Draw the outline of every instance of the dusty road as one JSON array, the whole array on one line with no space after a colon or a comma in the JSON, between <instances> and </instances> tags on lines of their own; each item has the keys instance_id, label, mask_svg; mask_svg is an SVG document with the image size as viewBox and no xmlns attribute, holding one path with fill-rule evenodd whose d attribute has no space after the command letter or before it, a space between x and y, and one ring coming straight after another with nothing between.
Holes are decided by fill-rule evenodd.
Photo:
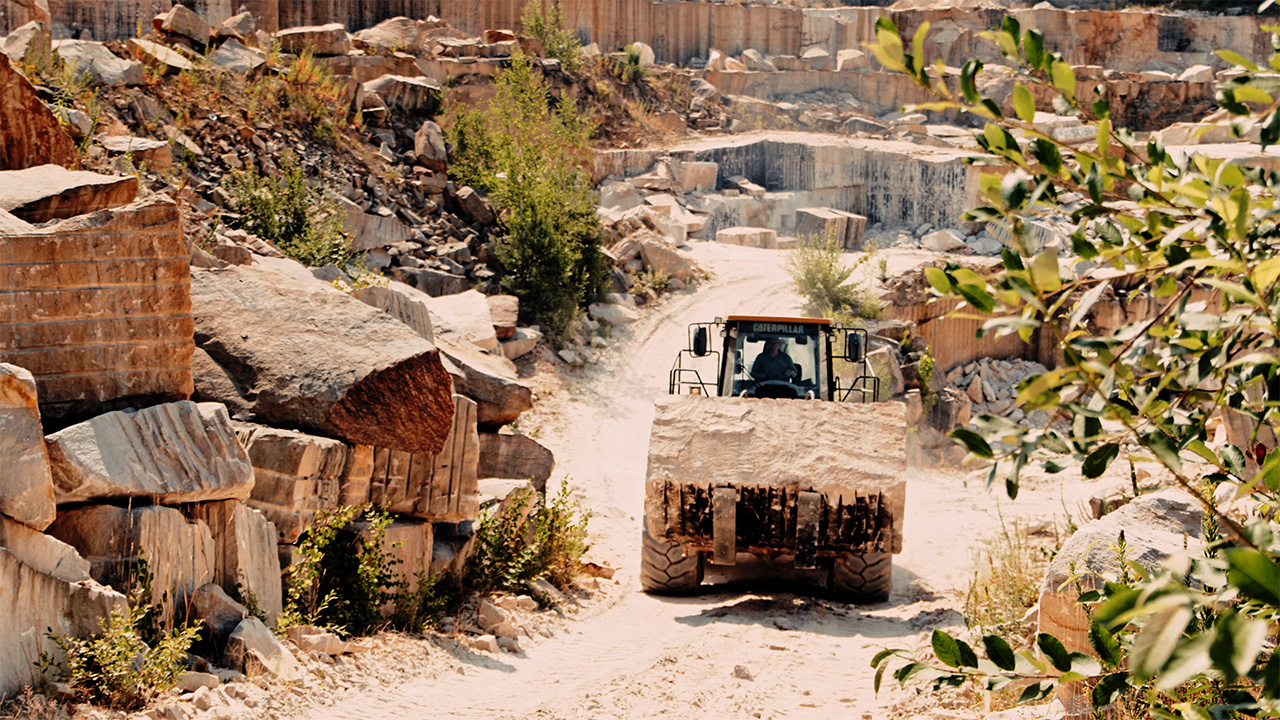
<instances>
[{"instance_id":1,"label":"dusty road","mask_svg":"<svg viewBox=\"0 0 1280 720\"><path fill-rule=\"evenodd\" d=\"M893 598L886 604L856 607L760 584L723 586L689 599L664 599L639 593L637 579L642 487L653 400L667 392L667 371L677 351L685 345L687 324L733 313L790 314L799 311L799 300L788 291L782 253L698 243L694 254L716 277L693 294L674 295L630 329L603 361L546 398L519 424L556 452L559 468L593 513L591 557L619 568L617 579L556 637L529 644L521 656L490 657L466 653L452 669L375 693L361 692L311 716L331 718L643 718L653 717L764 718L885 718L890 695L873 696L870 658L882 645L915 646L934 626L963 623L955 609L972 571L974 544L997 528L997 499L961 475L914 470L909 480L904 553L895 559ZM1091 484L1032 484L1013 505L1003 499L1002 518L1053 518L1091 493ZM890 265L913 265L913 257L893 255ZM851 452L857 452L857 438L847 438Z\"/></svg>"}]
</instances>

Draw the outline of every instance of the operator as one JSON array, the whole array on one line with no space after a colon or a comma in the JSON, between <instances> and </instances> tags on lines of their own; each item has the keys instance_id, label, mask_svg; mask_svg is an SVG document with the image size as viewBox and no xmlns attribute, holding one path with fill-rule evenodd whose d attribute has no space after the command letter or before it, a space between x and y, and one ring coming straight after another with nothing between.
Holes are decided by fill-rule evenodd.
<instances>
[{"instance_id":1,"label":"operator","mask_svg":"<svg viewBox=\"0 0 1280 720\"><path fill-rule=\"evenodd\" d=\"M794 360L783 349L784 341L779 338L768 338L765 343L764 351L758 355L752 365L751 374L756 381L768 381L775 380L794 381L796 374Z\"/></svg>"}]
</instances>

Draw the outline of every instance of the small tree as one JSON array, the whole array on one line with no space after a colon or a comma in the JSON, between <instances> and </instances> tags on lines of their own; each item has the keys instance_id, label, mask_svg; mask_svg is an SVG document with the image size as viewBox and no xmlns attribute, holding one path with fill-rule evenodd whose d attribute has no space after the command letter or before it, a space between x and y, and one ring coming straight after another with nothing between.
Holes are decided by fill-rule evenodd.
<instances>
[{"instance_id":1,"label":"small tree","mask_svg":"<svg viewBox=\"0 0 1280 720\"><path fill-rule=\"evenodd\" d=\"M989 36L1016 73L1009 116L999 100L978 92L982 62L968 61L954 81L923 56L928 22L917 31L909 51L887 17L877 22L876 58L939 97L923 108L959 110L987 120L976 139L984 152L977 163L1003 166L1005 172L982 175L983 205L968 212L966 219L1001 223L1012 232L1001 272L986 278L956 265L924 271L936 294L964 299L966 312L989 316L982 332L1049 337L1063 353L1060 367L1022 382L1016 399L1020 408L1048 411L1055 420L1044 428L1026 428L986 413L953 434L974 456L990 462L987 484L1001 478L1011 498L1017 495L1020 470L1033 461L1054 473L1074 464L1088 478L1099 477L1124 448L1151 455L1205 508L1205 545L1178 571L1163 569L1115 578L1079 598L1089 617L1093 653L1069 652L1059 640L1043 633L1035 641L1047 663L992 634L983 638L984 659L966 643L936 630L931 659L888 648L875 658L876 688L892 663L897 681L931 680L936 688L976 680L990 690L1021 682L1020 702L1043 698L1061 683L1085 682L1096 709L1121 701L1160 718L1274 717L1280 713L1280 662L1270 635L1280 614L1280 541L1268 520L1280 507L1280 452L1256 444L1280 425L1280 234L1277 222L1279 174L1267 168L1166 151L1157 137L1139 147L1131 133L1113 126L1107 101L1077 80L1067 60L1045 49L1045 38L1009 17ZM1232 52L1221 51L1243 74L1221 85L1217 98L1237 133L1257 126L1265 147L1280 139L1280 53L1272 56L1265 70ZM1075 256L1106 273L1062 267L1057 249L1044 246L1027 221L1041 213L1069 213L1076 225L1068 240ZM1108 332L1090 323L1090 310L1108 293L1122 298L1151 297L1159 309L1148 317ZM1092 130L1097 143L1068 147L1035 123L1038 104L1078 118ZM1253 431L1245 446L1210 447L1209 420L1220 412L1237 413ZM1245 523L1227 514L1215 502L1226 484L1229 498L1253 498L1259 516Z\"/></svg>"},{"instance_id":2,"label":"small tree","mask_svg":"<svg viewBox=\"0 0 1280 720\"><path fill-rule=\"evenodd\" d=\"M567 72L577 73L582 67L581 45L576 35L565 28L559 2L553 2L545 13L541 0L531 0L524 5L521 15L521 25L524 33L540 42L547 57L559 60L562 69Z\"/></svg>"},{"instance_id":3,"label":"small tree","mask_svg":"<svg viewBox=\"0 0 1280 720\"><path fill-rule=\"evenodd\" d=\"M546 325L555 336L566 333L580 309L596 294L609 267L600 247L601 230L589 172L591 122L579 114L571 102L563 98L552 106L546 79L534 69L531 59L517 50L508 68L495 78L496 96L481 110L465 106L456 107L449 135L454 151L453 173L463 181L487 191L499 210L499 223L505 234L495 248L503 269L502 285L521 299L521 315Z\"/></svg>"},{"instance_id":4,"label":"small tree","mask_svg":"<svg viewBox=\"0 0 1280 720\"><path fill-rule=\"evenodd\" d=\"M786 268L794 291L806 300L806 311L817 316L837 319L848 322L857 317L874 318L879 316L881 308L857 280L850 282L855 272L872 258L872 253L863 254L850 263L845 262L846 255L840 238L831 231L821 235L806 236L800 239L799 246L788 254Z\"/></svg>"}]
</instances>

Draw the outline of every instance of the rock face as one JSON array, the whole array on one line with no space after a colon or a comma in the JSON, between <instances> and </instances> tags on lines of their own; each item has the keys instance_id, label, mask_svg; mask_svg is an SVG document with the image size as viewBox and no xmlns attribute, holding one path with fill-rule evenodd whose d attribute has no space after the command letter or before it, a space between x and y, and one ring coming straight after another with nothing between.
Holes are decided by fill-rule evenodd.
<instances>
[{"instance_id":1,"label":"rock face","mask_svg":"<svg viewBox=\"0 0 1280 720\"><path fill-rule=\"evenodd\" d=\"M17 217L31 223L44 223L52 220L69 218L105 209L123 206L133 202L137 193L137 180L129 176L110 176L84 171L70 171L58 165L46 164L19 170L0 172L0 207Z\"/></svg>"},{"instance_id":2,"label":"rock face","mask_svg":"<svg viewBox=\"0 0 1280 720\"><path fill-rule=\"evenodd\" d=\"M277 551L277 532L274 526L259 512L237 501L223 501L196 505L187 512L189 518L202 520L208 527L214 540L214 582L228 591L236 590L240 598L251 599L265 615L268 623L274 623L282 609L281 571Z\"/></svg>"},{"instance_id":3,"label":"rock face","mask_svg":"<svg viewBox=\"0 0 1280 720\"><path fill-rule=\"evenodd\" d=\"M1097 588L1101 578L1117 576L1119 571L1116 555L1112 547L1123 530L1128 550L1127 558L1151 569L1164 559L1197 545L1201 529L1201 504L1184 491L1174 488L1143 496L1097 520L1086 523L1069 538L1052 561L1042 584L1039 605L1039 632L1048 633L1060 639L1069 651L1092 652L1089 636L1089 621L1077 601L1078 593L1074 587L1058 590L1069 578L1078 577L1082 591ZM1092 717L1091 706L1075 682L1060 687L1059 696L1068 708L1079 708L1076 712L1068 712L1068 718Z\"/></svg>"},{"instance_id":4,"label":"rock face","mask_svg":"<svg viewBox=\"0 0 1280 720\"><path fill-rule=\"evenodd\" d=\"M401 322L319 281L309 281L248 266L231 266L223 270L193 270L192 293L197 343L224 372L226 382L201 378L197 388L198 397L219 401L258 420L338 437L349 442L431 453L440 452L452 426L452 383L434 347Z\"/></svg>"},{"instance_id":5,"label":"rock face","mask_svg":"<svg viewBox=\"0 0 1280 720\"><path fill-rule=\"evenodd\" d=\"M16 366L0 363L0 461L3 465L3 480L0 484L0 514L42 531L54 520L55 512L53 485L38 407L35 379L27 370Z\"/></svg>"},{"instance_id":6,"label":"rock face","mask_svg":"<svg viewBox=\"0 0 1280 720\"><path fill-rule=\"evenodd\" d=\"M149 407L136 412L115 411L69 427L47 437L56 496L59 503L145 498L171 504L226 499L248 500L255 479L248 456L236 440L224 405L185 401Z\"/></svg>"},{"instance_id":7,"label":"rock face","mask_svg":"<svg viewBox=\"0 0 1280 720\"><path fill-rule=\"evenodd\" d=\"M4 235L0 244L0 286L8 291L0 295L0 361L20 363L35 375L44 422L63 423L118 407L186 399L192 391L190 363L193 347L189 292L189 260L176 204L161 195L128 206L69 220L50 227ZM116 277L119 281L103 286L99 277Z\"/></svg>"},{"instance_id":8,"label":"rock face","mask_svg":"<svg viewBox=\"0 0 1280 720\"><path fill-rule=\"evenodd\" d=\"M70 165L75 159L75 149L71 138L61 126L56 117L38 97L30 83L11 66L9 58L0 52L0 170L17 170L45 164Z\"/></svg>"},{"instance_id":9,"label":"rock face","mask_svg":"<svg viewBox=\"0 0 1280 720\"><path fill-rule=\"evenodd\" d=\"M523 435L500 433L483 433L479 435L480 451L480 460L478 471L481 477L520 479L530 480L537 489L542 490L555 467L555 458L553 453L533 439Z\"/></svg>"},{"instance_id":10,"label":"rock face","mask_svg":"<svg viewBox=\"0 0 1280 720\"><path fill-rule=\"evenodd\" d=\"M454 386L457 392L478 402L478 423L482 428L504 425L514 420L523 412L532 407L532 388L518 378L514 364L507 359L489 355L441 340L439 344L442 352L459 370L454 376Z\"/></svg>"},{"instance_id":11,"label":"rock face","mask_svg":"<svg viewBox=\"0 0 1280 720\"><path fill-rule=\"evenodd\" d=\"M100 632L101 622L113 612L126 610L126 597L87 578L78 582L69 582L23 561L7 544L7 538L0 545L0 602L6 610L0 614L0 646L5 650L0 655L0 695L8 696L21 690L24 685L36 685L42 678L34 662L44 652L53 652L57 649L45 634L49 631L62 635L84 636Z\"/></svg>"},{"instance_id":12,"label":"rock face","mask_svg":"<svg viewBox=\"0 0 1280 720\"><path fill-rule=\"evenodd\" d=\"M455 405L454 426L449 439L441 453L434 455L410 453L377 447L373 454L372 472L367 496L359 498L358 502L370 501L393 512L441 522L460 522L476 519L478 507L477 488L479 453L479 441L476 430L477 404L468 398L460 395L454 397Z\"/></svg>"},{"instance_id":13,"label":"rock face","mask_svg":"<svg viewBox=\"0 0 1280 720\"><path fill-rule=\"evenodd\" d=\"M201 521L190 523L178 510L160 506L129 508L101 505L64 510L47 532L76 548L91 564L91 575L97 581L119 589L128 589L140 555L145 561L152 578L150 589L152 600L162 606L164 619L172 619L179 601L200 587L212 581L214 572L214 542L208 527Z\"/></svg>"}]
</instances>

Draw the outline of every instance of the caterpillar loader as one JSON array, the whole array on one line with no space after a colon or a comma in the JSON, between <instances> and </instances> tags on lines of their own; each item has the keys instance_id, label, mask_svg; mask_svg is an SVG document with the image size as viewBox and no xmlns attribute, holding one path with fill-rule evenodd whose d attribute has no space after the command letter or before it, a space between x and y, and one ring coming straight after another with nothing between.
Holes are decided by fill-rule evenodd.
<instances>
[{"instance_id":1,"label":"caterpillar loader","mask_svg":"<svg viewBox=\"0 0 1280 720\"><path fill-rule=\"evenodd\" d=\"M901 402L880 402L880 383L867 362L867 332L815 318L731 316L689 326L689 341L670 371L669 396L658 401L650 439L641 556L641 588L653 594L689 594L698 590L708 566L733 566L743 554L753 555L773 569L806 571L838 598L854 602L886 601L891 589L892 555L901 551L905 487L905 416Z\"/></svg>"}]
</instances>

